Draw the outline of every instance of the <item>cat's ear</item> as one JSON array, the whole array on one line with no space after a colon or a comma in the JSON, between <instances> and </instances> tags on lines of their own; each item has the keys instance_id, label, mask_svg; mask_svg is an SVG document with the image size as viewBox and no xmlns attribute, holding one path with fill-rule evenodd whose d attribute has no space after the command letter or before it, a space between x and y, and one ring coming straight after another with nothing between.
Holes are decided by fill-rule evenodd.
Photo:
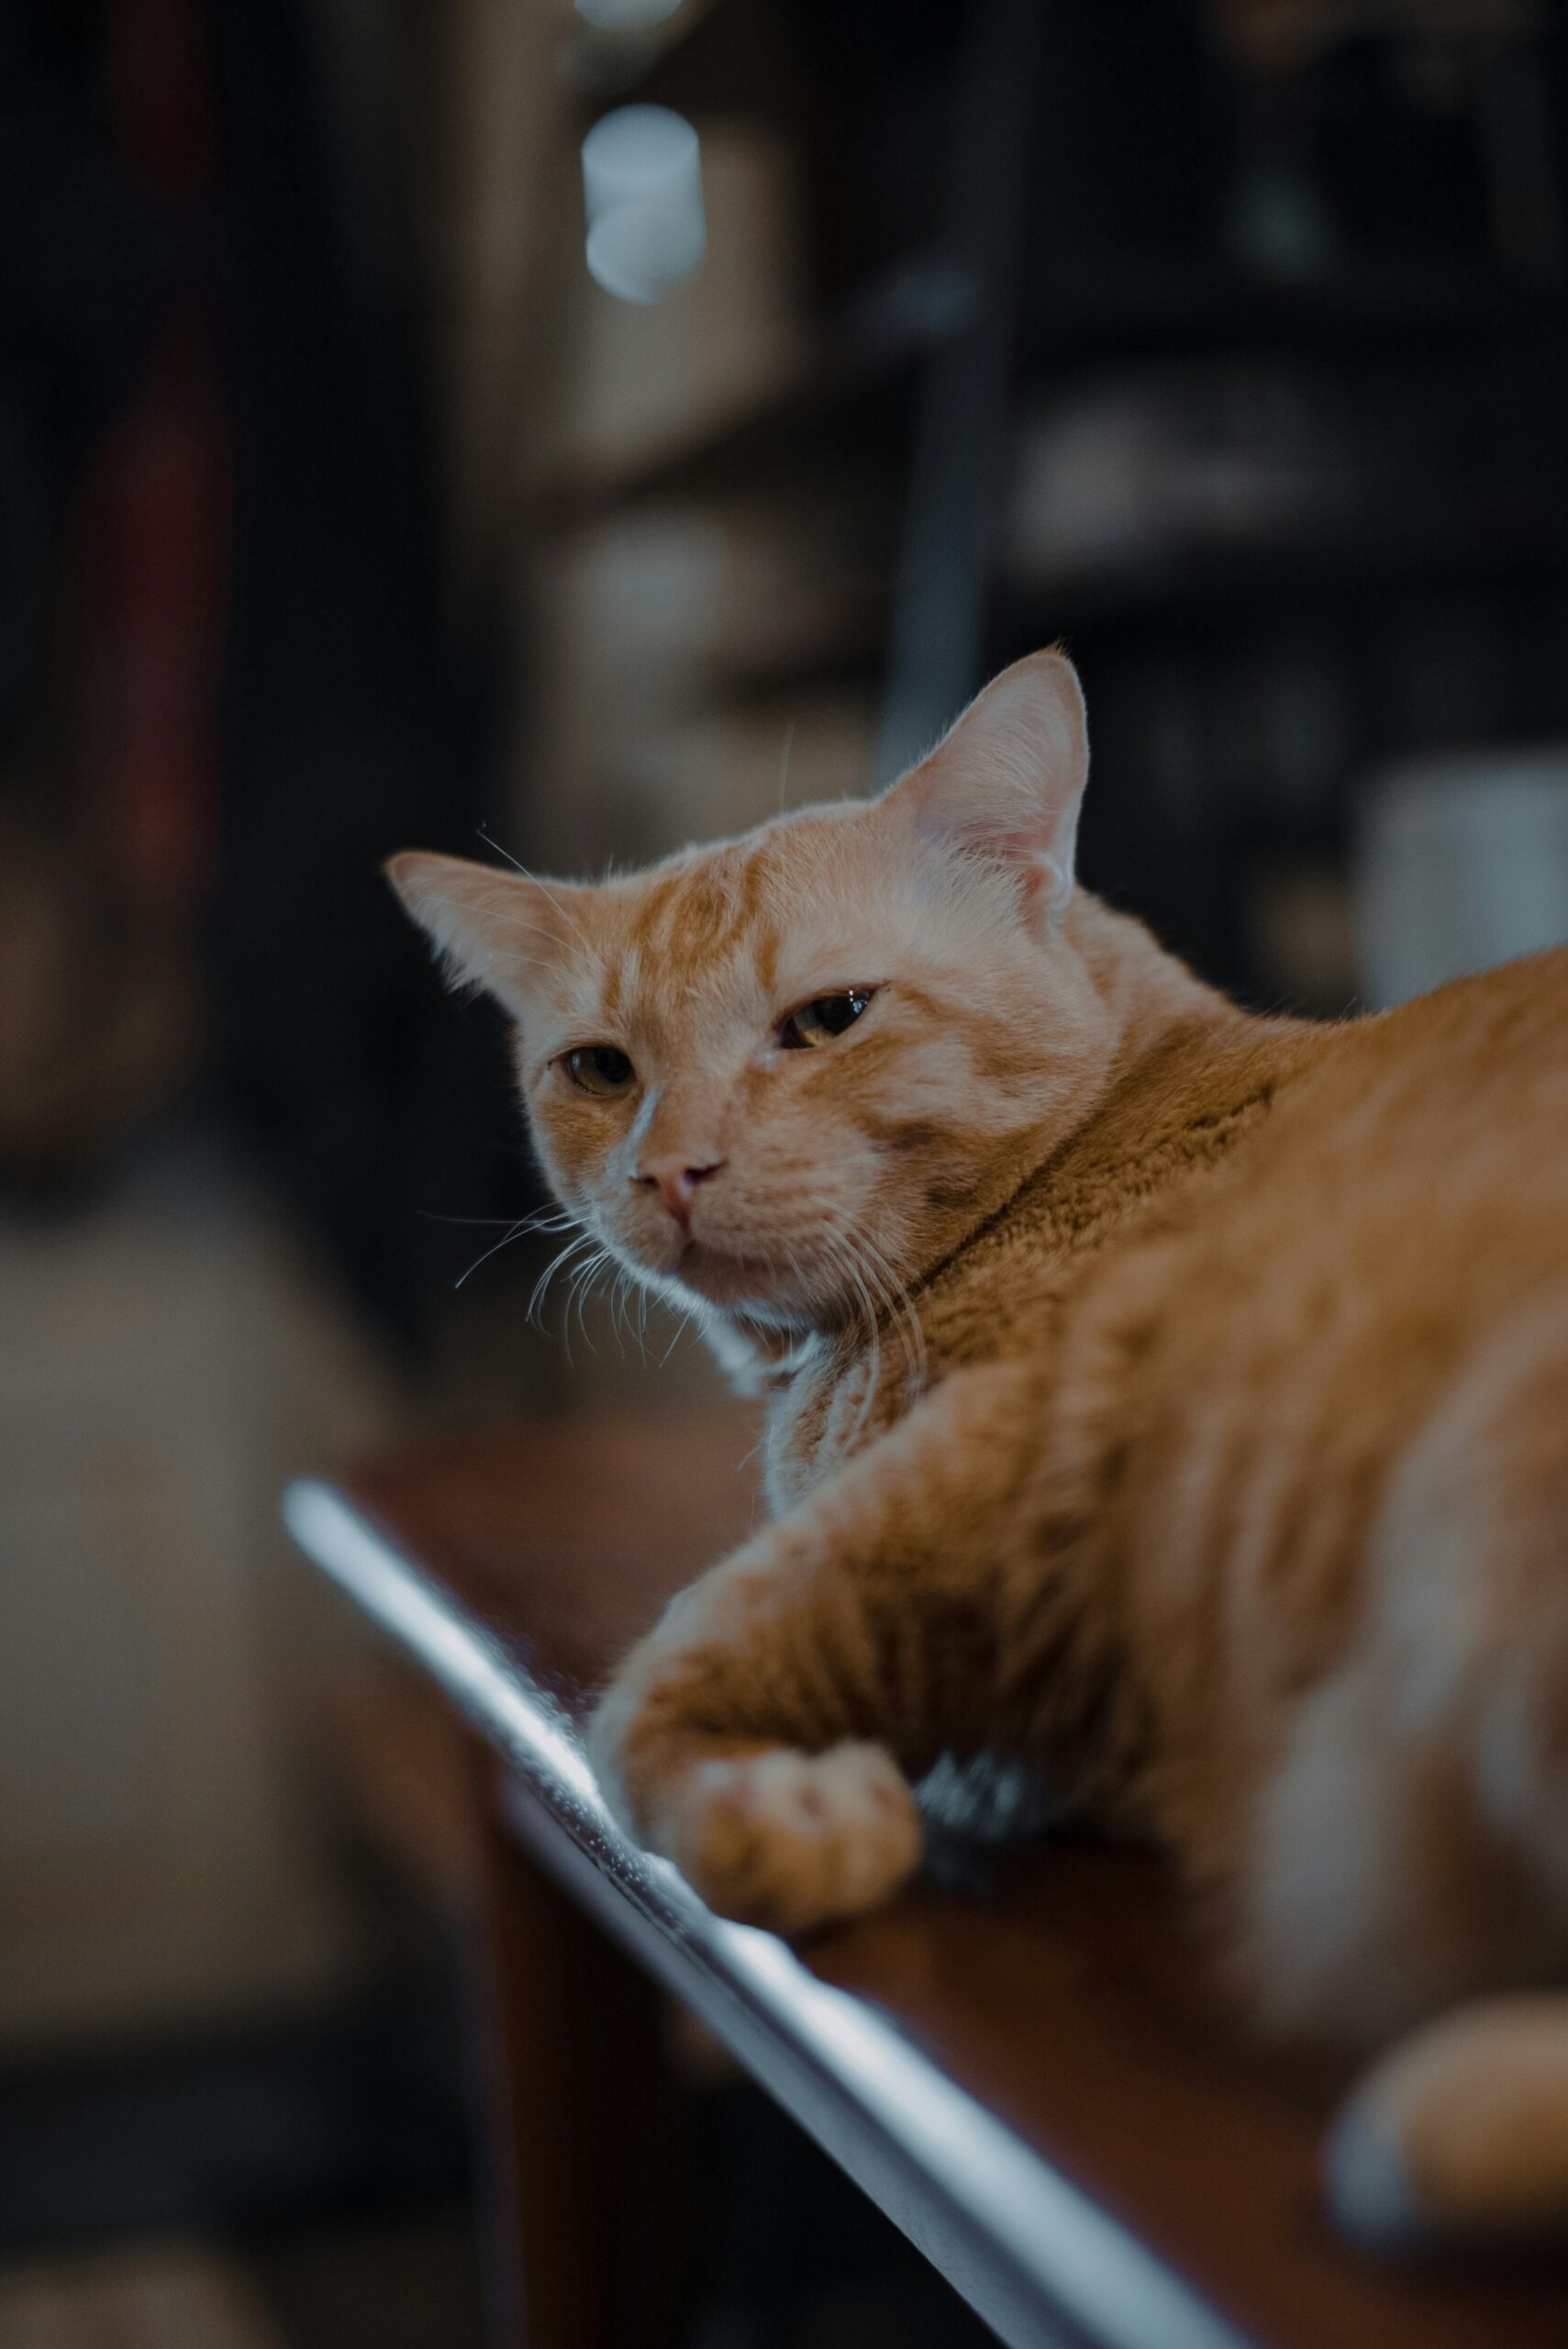
<instances>
[{"instance_id":1,"label":"cat's ear","mask_svg":"<svg viewBox=\"0 0 1568 2349\"><path fill-rule=\"evenodd\" d=\"M544 884L527 876L442 854L411 851L391 857L383 870L406 908L436 946L451 984L486 989L519 1019L528 996L538 993L540 974L572 958L584 942L582 922L564 901L591 894L567 884Z\"/></svg>"},{"instance_id":2,"label":"cat's ear","mask_svg":"<svg viewBox=\"0 0 1568 2349\"><path fill-rule=\"evenodd\" d=\"M1059 912L1073 893L1077 821L1089 767L1085 706L1076 672L1065 654L1047 650L1018 661L982 691L934 751L888 794L887 806L906 814L925 839L1015 867L1031 911L1041 917Z\"/></svg>"}]
</instances>

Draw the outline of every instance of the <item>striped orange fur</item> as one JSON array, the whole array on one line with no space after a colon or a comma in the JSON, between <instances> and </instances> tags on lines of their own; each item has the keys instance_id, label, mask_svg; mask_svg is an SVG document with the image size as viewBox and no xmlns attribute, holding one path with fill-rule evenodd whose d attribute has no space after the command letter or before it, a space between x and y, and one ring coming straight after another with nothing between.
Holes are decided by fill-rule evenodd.
<instances>
[{"instance_id":1,"label":"striped orange fur","mask_svg":"<svg viewBox=\"0 0 1568 2349\"><path fill-rule=\"evenodd\" d=\"M459 977L491 987L516 1019L518 1072L540 1161L562 1203L648 1286L697 1313L736 1377L769 1389L769 1526L687 1591L617 1675L595 1728L600 1773L625 1818L726 1911L792 1932L884 1899L918 1862L921 1825L911 1787L940 1754L1001 1750L1045 1765L1059 1790L1108 1825L1158 1836L1229 1917L1239 1979L1265 2020L1383 2042L1434 2015L1448 2019L1375 2078L1337 2136L1333 2185L1344 2220L1367 2236L1568 2218L1568 1998L1529 2007L1552 2061L1508 2075L1533 2082L1521 2156L1506 2092L1484 2149L1467 2154L1448 2083L1464 2069L1461 2002L1564 1979L1568 1958L1568 952L1514 964L1378 1018L1323 1025L1244 1014L1073 881L1073 840L1088 764L1083 704L1070 664L1053 652L1020 663L986 690L937 751L878 802L812 808L623 880L567 885L410 853L391 873Z\"/></svg>"}]
</instances>

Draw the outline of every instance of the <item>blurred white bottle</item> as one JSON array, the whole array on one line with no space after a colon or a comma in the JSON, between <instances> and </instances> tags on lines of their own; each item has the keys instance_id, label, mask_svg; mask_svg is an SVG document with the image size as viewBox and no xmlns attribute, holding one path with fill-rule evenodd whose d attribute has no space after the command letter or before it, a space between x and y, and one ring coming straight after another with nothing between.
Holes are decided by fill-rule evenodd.
<instances>
[{"instance_id":1,"label":"blurred white bottle","mask_svg":"<svg viewBox=\"0 0 1568 2349\"><path fill-rule=\"evenodd\" d=\"M1477 751L1402 763L1378 777L1367 798L1356 845L1355 894L1362 997L1370 1008L1385 1008L1449 980L1568 940L1568 743L1529 751Z\"/></svg>"},{"instance_id":2,"label":"blurred white bottle","mask_svg":"<svg viewBox=\"0 0 1568 2349\"><path fill-rule=\"evenodd\" d=\"M699 136L690 122L672 109L651 104L622 106L598 119L584 138L581 150L587 228L586 260L594 280L620 300L651 304L701 263L706 246Z\"/></svg>"}]
</instances>

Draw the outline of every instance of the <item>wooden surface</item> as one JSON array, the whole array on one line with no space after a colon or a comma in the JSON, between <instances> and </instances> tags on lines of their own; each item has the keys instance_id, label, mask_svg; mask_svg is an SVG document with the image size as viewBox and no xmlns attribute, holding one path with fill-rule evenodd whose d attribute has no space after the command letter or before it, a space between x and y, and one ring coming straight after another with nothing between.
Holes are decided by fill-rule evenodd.
<instances>
[{"instance_id":1,"label":"wooden surface","mask_svg":"<svg viewBox=\"0 0 1568 2349\"><path fill-rule=\"evenodd\" d=\"M1196 1923L1152 1856L1087 1846L1041 1844L1007 1854L985 1892L961 1896L920 1884L882 1915L814 1936L798 1953L810 1973L869 2003L1058 2174L1076 2183L1249 2339L1274 2349L1566 2349L1568 2272L1515 2278L1389 2271L1342 2248L1328 2233L1316 2188L1321 2130L1349 2071L1248 2049L1219 1996ZM751 1422L728 1415L704 1419L583 1420L443 1442L343 1478L337 1489L358 1517L417 1567L455 1619L485 1631L508 1667L580 1719L593 1688L671 1592L755 1521ZM399 1631L417 1653L423 1636L417 1623Z\"/></svg>"},{"instance_id":2,"label":"wooden surface","mask_svg":"<svg viewBox=\"0 0 1568 2349\"><path fill-rule=\"evenodd\" d=\"M663 2053L663 1996L539 1869L521 1859L497 1815L484 1832L477 2040L495 2076L480 2084L488 2117L492 2214L491 2274L506 2304L496 2310L492 2336L519 2349L683 2349L689 2296L683 2288L693 2226L683 2098Z\"/></svg>"}]
</instances>

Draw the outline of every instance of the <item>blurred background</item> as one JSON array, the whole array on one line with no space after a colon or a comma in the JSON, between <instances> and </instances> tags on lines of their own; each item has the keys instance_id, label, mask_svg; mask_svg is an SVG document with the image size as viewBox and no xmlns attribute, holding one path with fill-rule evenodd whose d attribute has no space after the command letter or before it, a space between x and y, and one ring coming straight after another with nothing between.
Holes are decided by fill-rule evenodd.
<instances>
[{"instance_id":1,"label":"blurred background","mask_svg":"<svg viewBox=\"0 0 1568 2349\"><path fill-rule=\"evenodd\" d=\"M593 1298L528 1300L550 1259L522 1222L539 1203L492 1016L444 999L375 866L410 843L582 874L887 779L928 745L992 669L1060 637L1084 672L1095 750L1083 874L1251 1004L1340 1015L1568 933L1568 37L1548 0L9 0L0 29L0 2332L6 2349L471 2349L485 2325L465 2003L462 1761L422 1701L285 1550L275 1503L285 1477L430 1423L704 1388L708 1371L681 1341L657 1371L622 1350ZM970 2339L973 2325L776 2120L731 2083L709 2098L714 2257L687 2335L701 2349ZM780 2249L806 2225L819 2252L807 2277Z\"/></svg>"}]
</instances>

